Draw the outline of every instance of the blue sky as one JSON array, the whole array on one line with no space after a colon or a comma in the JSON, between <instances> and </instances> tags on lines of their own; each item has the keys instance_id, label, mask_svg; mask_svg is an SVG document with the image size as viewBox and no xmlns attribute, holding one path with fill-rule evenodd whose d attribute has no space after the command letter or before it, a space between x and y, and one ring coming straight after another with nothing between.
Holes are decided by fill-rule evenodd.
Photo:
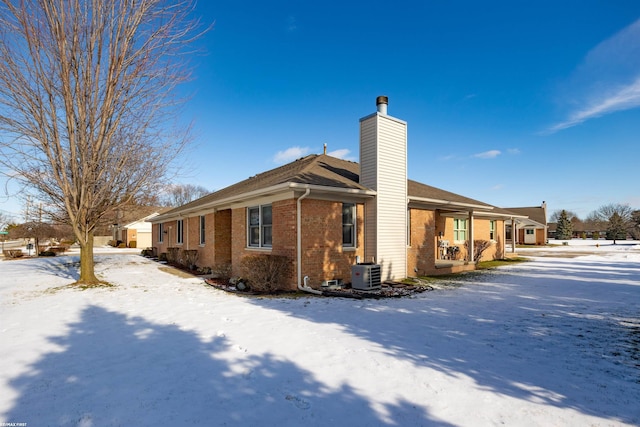
<instances>
[{"instance_id":1,"label":"blue sky","mask_svg":"<svg viewBox=\"0 0 640 427\"><path fill-rule=\"evenodd\" d=\"M197 44L207 53L193 58L194 81L181 89L193 95L184 112L184 121L193 120L195 137L181 181L199 184L213 191L307 154L321 153L325 142L330 153L352 160L358 160L358 119L375 111L375 98L380 94L389 96L389 114L408 122L409 178L499 206L535 206L546 200L550 212L566 208L582 216L607 203L625 203L640 210L640 2L636 0L528 1L421 1L315 2L200 1L195 12L206 22L214 22L214 28ZM19 211L7 198L0 200L0 211Z\"/></svg>"}]
</instances>

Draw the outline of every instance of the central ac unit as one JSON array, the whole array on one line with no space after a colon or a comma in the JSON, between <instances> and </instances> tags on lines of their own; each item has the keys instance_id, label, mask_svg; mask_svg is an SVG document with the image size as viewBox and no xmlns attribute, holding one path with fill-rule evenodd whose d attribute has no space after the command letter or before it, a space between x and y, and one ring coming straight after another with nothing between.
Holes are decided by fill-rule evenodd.
<instances>
[{"instance_id":1,"label":"central ac unit","mask_svg":"<svg viewBox=\"0 0 640 427\"><path fill-rule=\"evenodd\" d=\"M380 289L381 285L381 266L377 264L357 264L352 266L352 288L359 290L369 290Z\"/></svg>"}]
</instances>

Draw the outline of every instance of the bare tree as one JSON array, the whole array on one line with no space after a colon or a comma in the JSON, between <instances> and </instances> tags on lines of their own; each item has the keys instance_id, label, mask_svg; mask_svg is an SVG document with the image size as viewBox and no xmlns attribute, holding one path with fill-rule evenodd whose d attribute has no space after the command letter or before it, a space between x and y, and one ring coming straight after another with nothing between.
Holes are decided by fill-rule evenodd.
<instances>
[{"instance_id":1,"label":"bare tree","mask_svg":"<svg viewBox=\"0 0 640 427\"><path fill-rule=\"evenodd\" d=\"M35 251L36 255L39 255L40 242L47 240L55 236L57 232L53 226L47 223L39 222L28 222L26 223L17 225L10 230L9 235L11 239L15 239L22 238L29 239L33 238L35 242Z\"/></svg>"},{"instance_id":2,"label":"bare tree","mask_svg":"<svg viewBox=\"0 0 640 427\"><path fill-rule=\"evenodd\" d=\"M173 185L169 185L164 191L164 194L161 198L161 205L166 206L175 207L180 206L202 197L210 193L207 189L201 186L192 184L177 184Z\"/></svg>"},{"instance_id":3,"label":"bare tree","mask_svg":"<svg viewBox=\"0 0 640 427\"><path fill-rule=\"evenodd\" d=\"M632 214L631 223L632 227L630 232L632 236L632 238L636 240L640 240L640 210L634 210Z\"/></svg>"},{"instance_id":4,"label":"bare tree","mask_svg":"<svg viewBox=\"0 0 640 427\"><path fill-rule=\"evenodd\" d=\"M124 206L146 193L153 192L186 142L189 130L176 125L173 119L182 100L177 98L174 90L178 84L189 78L189 67L185 59L190 42L197 36L198 22L191 19L192 1L144 0L0 0L0 130L4 131L4 139L0 141L0 162L50 207L48 213L72 226L74 235L81 248L80 284L99 284L94 272L93 249L93 232L105 212Z\"/></svg>"},{"instance_id":5,"label":"bare tree","mask_svg":"<svg viewBox=\"0 0 640 427\"><path fill-rule=\"evenodd\" d=\"M11 220L9 216L4 214L1 211L0 214L0 231L6 231L7 226L11 223Z\"/></svg>"},{"instance_id":6,"label":"bare tree","mask_svg":"<svg viewBox=\"0 0 640 427\"><path fill-rule=\"evenodd\" d=\"M614 240L614 245L617 239L626 238L626 233L630 231L633 226L632 222L633 210L629 205L623 204L608 204L600 207L591 213L589 217L598 222L599 224L604 225L607 232L607 239Z\"/></svg>"}]
</instances>

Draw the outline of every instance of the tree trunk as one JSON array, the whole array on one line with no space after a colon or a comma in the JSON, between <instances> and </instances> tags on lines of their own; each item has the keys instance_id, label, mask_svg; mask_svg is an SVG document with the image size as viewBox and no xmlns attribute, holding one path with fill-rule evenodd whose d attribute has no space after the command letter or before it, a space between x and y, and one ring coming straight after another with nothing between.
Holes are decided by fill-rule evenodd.
<instances>
[{"instance_id":1,"label":"tree trunk","mask_svg":"<svg viewBox=\"0 0 640 427\"><path fill-rule=\"evenodd\" d=\"M94 268L94 260L93 251L94 241L93 230L87 234L86 241L80 243L80 277L76 283L84 285L95 285L100 283L100 282L95 275Z\"/></svg>"}]
</instances>

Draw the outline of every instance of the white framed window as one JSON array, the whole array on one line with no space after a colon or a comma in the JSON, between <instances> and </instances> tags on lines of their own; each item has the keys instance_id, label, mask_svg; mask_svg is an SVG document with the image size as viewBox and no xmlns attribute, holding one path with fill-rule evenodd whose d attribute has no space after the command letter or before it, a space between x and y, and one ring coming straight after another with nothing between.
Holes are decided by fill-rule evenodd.
<instances>
[{"instance_id":1,"label":"white framed window","mask_svg":"<svg viewBox=\"0 0 640 427\"><path fill-rule=\"evenodd\" d=\"M496 226L496 221L492 220L490 220L489 227L489 234L490 240L495 240L496 234L495 236Z\"/></svg>"},{"instance_id":2,"label":"white framed window","mask_svg":"<svg viewBox=\"0 0 640 427\"><path fill-rule=\"evenodd\" d=\"M199 217L199 243L200 245L204 245L206 240L205 235L205 216L203 215Z\"/></svg>"},{"instance_id":3,"label":"white framed window","mask_svg":"<svg viewBox=\"0 0 640 427\"><path fill-rule=\"evenodd\" d=\"M272 205L262 205L258 206L247 208L247 217L248 222L247 226L248 232L248 239L247 243L249 247L272 247Z\"/></svg>"},{"instance_id":4,"label":"white framed window","mask_svg":"<svg viewBox=\"0 0 640 427\"><path fill-rule=\"evenodd\" d=\"M161 223L159 224L158 225L158 240L157 238L158 243L163 243L164 235L164 225L165 224Z\"/></svg>"},{"instance_id":5,"label":"white framed window","mask_svg":"<svg viewBox=\"0 0 640 427\"><path fill-rule=\"evenodd\" d=\"M353 203L342 203L342 227L343 243L343 247L356 247L356 205Z\"/></svg>"},{"instance_id":6,"label":"white framed window","mask_svg":"<svg viewBox=\"0 0 640 427\"><path fill-rule=\"evenodd\" d=\"M462 242L467 240L467 219L462 219L454 218L454 241L458 242Z\"/></svg>"},{"instance_id":7,"label":"white framed window","mask_svg":"<svg viewBox=\"0 0 640 427\"><path fill-rule=\"evenodd\" d=\"M177 221L176 240L176 244L183 244L184 235L183 228L183 220L181 219Z\"/></svg>"},{"instance_id":8,"label":"white framed window","mask_svg":"<svg viewBox=\"0 0 640 427\"><path fill-rule=\"evenodd\" d=\"M534 235L535 231L534 229L525 229L526 236L527 235Z\"/></svg>"}]
</instances>

